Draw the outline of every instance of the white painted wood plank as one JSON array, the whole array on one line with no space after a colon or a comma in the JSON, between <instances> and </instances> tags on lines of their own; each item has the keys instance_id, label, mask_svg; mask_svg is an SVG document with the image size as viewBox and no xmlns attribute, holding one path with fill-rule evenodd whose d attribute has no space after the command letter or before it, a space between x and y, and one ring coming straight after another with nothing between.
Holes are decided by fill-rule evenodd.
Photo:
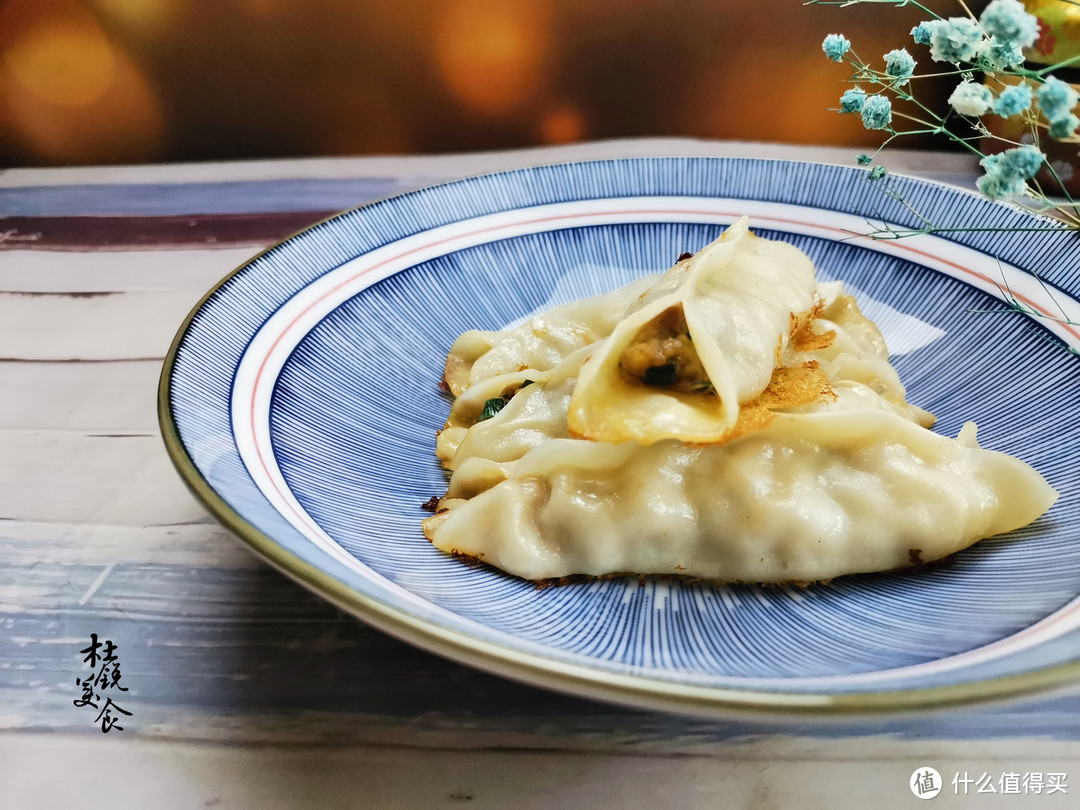
<instances>
[{"instance_id":1,"label":"white painted wood plank","mask_svg":"<svg viewBox=\"0 0 1080 810\"><path fill-rule=\"evenodd\" d=\"M217 249L96 251L83 253L72 251L18 250L0 252L0 292L89 292L206 291L222 278L258 253L259 248L242 247Z\"/></svg>"},{"instance_id":2,"label":"white painted wood plank","mask_svg":"<svg viewBox=\"0 0 1080 810\"><path fill-rule=\"evenodd\" d=\"M24 295L0 293L0 358L17 358L29 360L88 359L96 360L160 358L164 356L181 322L202 296L202 291L171 290L152 292L134 292L83 298L70 298L59 296L30 297Z\"/></svg>"},{"instance_id":3,"label":"white painted wood plank","mask_svg":"<svg viewBox=\"0 0 1080 810\"><path fill-rule=\"evenodd\" d=\"M690 155L695 156L731 156L827 162L853 165L858 148L677 138L636 138L607 140L516 150L475 152L454 154L275 160L44 169L14 169L0 172L0 187L94 183L171 183L302 178L395 177L449 178L532 165L581 160L644 156ZM975 159L961 153L890 149L880 155L881 162L892 171L904 171L911 174L967 172L974 179L977 167Z\"/></svg>"},{"instance_id":4,"label":"white painted wood plank","mask_svg":"<svg viewBox=\"0 0 1080 810\"><path fill-rule=\"evenodd\" d=\"M172 525L125 526L102 523L85 524L0 521L0 557L6 565L105 566L120 564L163 564L214 569L258 568L265 565L237 538L207 515L196 523Z\"/></svg>"},{"instance_id":5,"label":"white painted wood plank","mask_svg":"<svg viewBox=\"0 0 1080 810\"><path fill-rule=\"evenodd\" d=\"M952 775L1015 772L1064 772L1073 779L1068 794L955 796L950 783L933 801L934 808L1061 808L1074 806L1079 774L1076 752L1037 741L1011 743L979 756L956 742L946 756L932 757L918 741L905 744L819 741L816 755L795 761L780 761L765 743L748 755L734 746L722 756L653 757L629 754L487 751L446 751L391 747L276 748L211 746L135 741L116 731L82 737L9 736L0 739L0 758L19 779L8 780L5 799L10 806L31 809L52 807L175 810L210 807L222 810L349 807L385 810L446 807L584 810L603 808L672 808L676 810L757 810L873 807L880 810L918 805L907 784L915 769L929 764L951 783Z\"/></svg>"},{"instance_id":6,"label":"white painted wood plank","mask_svg":"<svg viewBox=\"0 0 1080 810\"><path fill-rule=\"evenodd\" d=\"M0 518L37 522L57 522L130 526L189 522L203 519L207 513L188 492L167 456L160 436L139 436L124 438L109 438L59 432L7 431L0 434Z\"/></svg>"},{"instance_id":7,"label":"white painted wood plank","mask_svg":"<svg viewBox=\"0 0 1080 810\"><path fill-rule=\"evenodd\" d=\"M80 363L0 362L0 430L63 430L102 434L158 433L155 393L161 369L160 360L109 363Z\"/></svg>"}]
</instances>

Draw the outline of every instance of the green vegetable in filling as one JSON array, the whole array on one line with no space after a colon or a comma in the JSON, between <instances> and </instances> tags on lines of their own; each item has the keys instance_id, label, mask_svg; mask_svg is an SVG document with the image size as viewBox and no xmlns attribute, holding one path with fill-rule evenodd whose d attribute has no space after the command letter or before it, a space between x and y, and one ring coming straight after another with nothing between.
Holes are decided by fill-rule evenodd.
<instances>
[{"instance_id":1,"label":"green vegetable in filling","mask_svg":"<svg viewBox=\"0 0 1080 810\"><path fill-rule=\"evenodd\" d=\"M482 411L477 421L481 422L491 418L501 411L506 404L506 400L500 397L496 397L486 400Z\"/></svg>"}]
</instances>

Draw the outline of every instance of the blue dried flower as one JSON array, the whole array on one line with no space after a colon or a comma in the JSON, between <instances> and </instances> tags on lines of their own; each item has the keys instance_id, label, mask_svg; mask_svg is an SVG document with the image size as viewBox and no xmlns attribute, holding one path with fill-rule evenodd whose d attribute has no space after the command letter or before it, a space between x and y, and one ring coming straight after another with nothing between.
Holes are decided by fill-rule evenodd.
<instances>
[{"instance_id":1,"label":"blue dried flower","mask_svg":"<svg viewBox=\"0 0 1080 810\"><path fill-rule=\"evenodd\" d=\"M906 49L896 49L885 54L886 74L896 80L896 86L903 86L913 74L916 66L916 62Z\"/></svg>"},{"instance_id":2,"label":"blue dried flower","mask_svg":"<svg viewBox=\"0 0 1080 810\"><path fill-rule=\"evenodd\" d=\"M863 108L867 95L863 89L859 87L853 87L843 93L840 99L840 113L855 113L860 112Z\"/></svg>"},{"instance_id":3,"label":"blue dried flower","mask_svg":"<svg viewBox=\"0 0 1080 810\"><path fill-rule=\"evenodd\" d=\"M1069 114L1066 116L1055 120L1051 122L1048 129L1048 133L1052 138L1059 139L1069 138L1074 135L1078 126L1080 126L1080 118L1073 114Z\"/></svg>"},{"instance_id":4,"label":"blue dried flower","mask_svg":"<svg viewBox=\"0 0 1080 810\"><path fill-rule=\"evenodd\" d=\"M921 45L929 45L931 42L931 35L937 21L925 21L920 23L915 27L911 29L910 33L913 38L915 43Z\"/></svg>"},{"instance_id":5,"label":"blue dried flower","mask_svg":"<svg viewBox=\"0 0 1080 810\"><path fill-rule=\"evenodd\" d=\"M959 113L963 115L977 117L987 113L994 101L993 93L983 85L972 82L963 82L956 87L948 99L949 104Z\"/></svg>"},{"instance_id":6,"label":"blue dried flower","mask_svg":"<svg viewBox=\"0 0 1080 810\"><path fill-rule=\"evenodd\" d=\"M1028 13L1020 0L994 0L986 8L980 17L980 21L985 31L993 37L1020 47L1031 47L1038 38L1038 21L1036 17Z\"/></svg>"},{"instance_id":7,"label":"blue dried flower","mask_svg":"<svg viewBox=\"0 0 1080 810\"><path fill-rule=\"evenodd\" d=\"M880 95L872 95L865 99L861 112L864 127L870 130L878 130L890 128L892 113L891 102L887 97Z\"/></svg>"},{"instance_id":8,"label":"blue dried flower","mask_svg":"<svg viewBox=\"0 0 1080 810\"><path fill-rule=\"evenodd\" d=\"M837 62L841 62L844 56L850 48L851 43L847 38L839 34L830 34L825 37L822 45L822 49L827 57L831 60Z\"/></svg>"},{"instance_id":9,"label":"blue dried flower","mask_svg":"<svg viewBox=\"0 0 1080 810\"><path fill-rule=\"evenodd\" d=\"M982 41L982 32L978 24L973 19L957 17L937 22L933 27L930 40L932 60L952 63L971 62L977 57L979 45Z\"/></svg>"},{"instance_id":10,"label":"blue dried flower","mask_svg":"<svg viewBox=\"0 0 1080 810\"><path fill-rule=\"evenodd\" d=\"M874 167L870 170L869 174L870 180L877 180L882 178L886 176L887 172L884 167L879 165Z\"/></svg>"},{"instance_id":11,"label":"blue dried flower","mask_svg":"<svg viewBox=\"0 0 1080 810\"><path fill-rule=\"evenodd\" d=\"M987 174L977 179L976 183L979 190L987 197L992 200L1012 199L1021 196L1026 189L1026 184L1022 178L1006 178L988 171Z\"/></svg>"},{"instance_id":12,"label":"blue dried flower","mask_svg":"<svg viewBox=\"0 0 1080 810\"><path fill-rule=\"evenodd\" d=\"M859 166L867 166L872 163L872 159L869 155L861 154L856 157L856 161Z\"/></svg>"},{"instance_id":13,"label":"blue dried flower","mask_svg":"<svg viewBox=\"0 0 1080 810\"><path fill-rule=\"evenodd\" d=\"M1045 160L1045 154L1033 145L1024 145L1010 149L991 157L997 158L1000 170L1007 176L1017 176L1023 178L1033 178Z\"/></svg>"},{"instance_id":14,"label":"blue dried flower","mask_svg":"<svg viewBox=\"0 0 1080 810\"><path fill-rule=\"evenodd\" d=\"M986 174L977 180L977 186L984 195L992 200L1011 199L1021 196L1027 188L1025 178L1015 172L1009 171L1005 163L1004 153L984 157L979 164L986 170Z\"/></svg>"},{"instance_id":15,"label":"blue dried flower","mask_svg":"<svg viewBox=\"0 0 1080 810\"><path fill-rule=\"evenodd\" d=\"M1052 76L1036 91L1036 97L1039 107L1050 122L1064 118L1069 114L1080 98L1076 91L1068 84Z\"/></svg>"},{"instance_id":16,"label":"blue dried flower","mask_svg":"<svg viewBox=\"0 0 1080 810\"><path fill-rule=\"evenodd\" d=\"M1021 195L1026 187L1025 180L1034 177L1045 161L1045 155L1034 145L1025 145L985 157L979 163L986 171L986 175L977 181L978 188L990 199L1010 199Z\"/></svg>"},{"instance_id":17,"label":"blue dried flower","mask_svg":"<svg viewBox=\"0 0 1080 810\"><path fill-rule=\"evenodd\" d=\"M1016 43L996 37L983 42L980 47L980 56L985 65L992 70L1004 70L1015 67L1023 63L1024 59L1023 49Z\"/></svg>"},{"instance_id":18,"label":"blue dried flower","mask_svg":"<svg viewBox=\"0 0 1080 810\"><path fill-rule=\"evenodd\" d=\"M1027 187L1025 180L1034 177L1047 158L1037 147L1028 145L1006 150L997 154L993 154L977 162L986 170L986 174L975 181L979 190L992 200L1011 200L1022 195Z\"/></svg>"},{"instance_id":19,"label":"blue dried flower","mask_svg":"<svg viewBox=\"0 0 1080 810\"><path fill-rule=\"evenodd\" d=\"M1007 87L1001 91L992 108L994 113L1003 117L1008 117L1022 113L1030 108L1033 97L1030 87L1024 83Z\"/></svg>"}]
</instances>

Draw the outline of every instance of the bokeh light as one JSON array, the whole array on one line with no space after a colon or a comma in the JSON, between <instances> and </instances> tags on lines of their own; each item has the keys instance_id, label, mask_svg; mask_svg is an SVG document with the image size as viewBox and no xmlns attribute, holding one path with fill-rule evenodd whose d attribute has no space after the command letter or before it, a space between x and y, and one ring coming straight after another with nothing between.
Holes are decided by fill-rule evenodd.
<instances>
[{"instance_id":1,"label":"bokeh light","mask_svg":"<svg viewBox=\"0 0 1080 810\"><path fill-rule=\"evenodd\" d=\"M98 27L70 16L55 20L46 19L29 28L3 51L3 65L12 80L46 102L67 107L76 107L94 103L103 95L116 77L116 56L112 47Z\"/></svg>"},{"instance_id":2,"label":"bokeh light","mask_svg":"<svg viewBox=\"0 0 1080 810\"><path fill-rule=\"evenodd\" d=\"M137 32L143 36L159 36L166 33L170 25L176 22L185 0L90 0L88 8L92 11L98 12L103 20L123 29Z\"/></svg>"},{"instance_id":3,"label":"bokeh light","mask_svg":"<svg viewBox=\"0 0 1080 810\"><path fill-rule=\"evenodd\" d=\"M111 40L92 16L76 2L11 0L0 15L0 88L7 119L14 133L32 154L48 162L85 163L152 159L159 153L165 130L160 103L142 72Z\"/></svg>"},{"instance_id":4,"label":"bokeh light","mask_svg":"<svg viewBox=\"0 0 1080 810\"><path fill-rule=\"evenodd\" d=\"M585 113L578 107L568 104L559 104L548 109L542 113L539 123L541 141L550 144L568 143L585 139L587 135L587 126Z\"/></svg>"},{"instance_id":5,"label":"bokeh light","mask_svg":"<svg viewBox=\"0 0 1080 810\"><path fill-rule=\"evenodd\" d=\"M453 95L467 107L481 114L496 115L511 113L538 93L544 78L545 57L551 48L546 4L532 0L450 0L442 10L434 40L435 54L444 80Z\"/></svg>"},{"instance_id":6,"label":"bokeh light","mask_svg":"<svg viewBox=\"0 0 1080 810\"><path fill-rule=\"evenodd\" d=\"M915 7L895 8L884 5L790 7L782 13L766 13L752 0L475 0L55 0L0 0L0 165L203 160L503 149L604 138L669 136L865 146L880 143L880 134L864 130L856 117L832 113L849 72L824 58L819 46L825 33L842 31L866 59L911 42L907 30L925 14ZM952 87L919 81L920 97L932 106L940 106ZM929 136L903 146L942 146Z\"/></svg>"}]
</instances>

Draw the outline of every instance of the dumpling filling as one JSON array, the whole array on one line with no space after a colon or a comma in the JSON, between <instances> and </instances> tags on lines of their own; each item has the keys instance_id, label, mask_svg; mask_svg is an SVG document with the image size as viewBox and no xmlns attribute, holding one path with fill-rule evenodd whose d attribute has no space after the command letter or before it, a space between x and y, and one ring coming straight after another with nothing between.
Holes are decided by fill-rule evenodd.
<instances>
[{"instance_id":1,"label":"dumpling filling","mask_svg":"<svg viewBox=\"0 0 1080 810\"><path fill-rule=\"evenodd\" d=\"M684 393L701 393L713 390L713 386L694 347L681 307L673 307L663 312L639 331L633 342L624 349L619 359L620 368L629 379L638 383Z\"/></svg>"}]
</instances>

